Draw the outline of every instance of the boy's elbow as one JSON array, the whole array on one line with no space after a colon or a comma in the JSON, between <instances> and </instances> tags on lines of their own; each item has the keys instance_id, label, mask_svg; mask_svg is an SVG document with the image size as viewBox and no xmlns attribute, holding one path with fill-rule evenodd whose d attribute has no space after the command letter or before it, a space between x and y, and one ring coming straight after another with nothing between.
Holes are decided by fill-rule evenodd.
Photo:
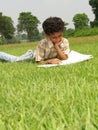
<instances>
[{"instance_id":1,"label":"boy's elbow","mask_svg":"<svg viewBox=\"0 0 98 130\"><path fill-rule=\"evenodd\" d=\"M67 54L65 60L69 59L68 58L68 55Z\"/></svg>"},{"instance_id":2,"label":"boy's elbow","mask_svg":"<svg viewBox=\"0 0 98 130\"><path fill-rule=\"evenodd\" d=\"M68 55L66 53L66 55L64 55L64 58L63 56L61 60L67 60L68 59Z\"/></svg>"}]
</instances>

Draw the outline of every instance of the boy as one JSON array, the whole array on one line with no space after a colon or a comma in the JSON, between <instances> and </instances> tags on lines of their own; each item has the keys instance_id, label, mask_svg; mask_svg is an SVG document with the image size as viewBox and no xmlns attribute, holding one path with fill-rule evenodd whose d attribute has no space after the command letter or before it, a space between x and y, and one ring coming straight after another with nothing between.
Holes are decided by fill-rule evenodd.
<instances>
[{"instance_id":1,"label":"boy","mask_svg":"<svg viewBox=\"0 0 98 130\"><path fill-rule=\"evenodd\" d=\"M3 59L4 60L13 62L27 60L32 60L38 63L51 64L58 64L62 61L60 60L66 60L68 58L68 54L70 50L69 47L69 43L67 39L63 38L64 23L61 18L57 17L50 17L48 18L44 21L42 25L44 33L45 33L46 38L42 40L41 40L36 49L36 51L29 50L27 53L21 56L15 56L7 54L3 52L0 52L0 59ZM4 57L5 55L5 59Z\"/></svg>"}]
</instances>

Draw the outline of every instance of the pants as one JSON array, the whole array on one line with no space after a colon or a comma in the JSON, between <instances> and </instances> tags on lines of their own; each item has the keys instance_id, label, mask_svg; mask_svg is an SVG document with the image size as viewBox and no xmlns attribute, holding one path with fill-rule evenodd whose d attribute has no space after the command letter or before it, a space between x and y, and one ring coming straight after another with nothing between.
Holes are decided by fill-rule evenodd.
<instances>
[{"instance_id":1,"label":"pants","mask_svg":"<svg viewBox=\"0 0 98 130\"><path fill-rule=\"evenodd\" d=\"M0 52L0 60L12 62L25 61L23 60L30 61L28 60L33 60L35 56L35 50L28 50L26 53L20 56L15 56L4 52Z\"/></svg>"}]
</instances>

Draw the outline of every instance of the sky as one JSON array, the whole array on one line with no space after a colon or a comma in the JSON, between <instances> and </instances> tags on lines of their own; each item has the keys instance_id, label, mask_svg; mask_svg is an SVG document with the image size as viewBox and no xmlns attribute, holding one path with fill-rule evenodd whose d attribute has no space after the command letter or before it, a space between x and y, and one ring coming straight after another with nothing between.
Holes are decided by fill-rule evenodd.
<instances>
[{"instance_id":1,"label":"sky","mask_svg":"<svg viewBox=\"0 0 98 130\"><path fill-rule=\"evenodd\" d=\"M3 14L3 15L11 17L14 23L14 25L15 27L18 23L18 18L20 13L23 12L31 12L32 14L33 15L37 17L41 23L40 25L41 27L42 22L47 18L51 16L54 16L61 17L63 21L64 21L70 25L66 26L69 28L74 28L74 26L72 20L75 14L82 13L88 14L87 15L91 22L92 21L94 20L94 14L93 14L91 6L89 4L89 0L0 0L0 12L4 13Z\"/></svg>"}]
</instances>

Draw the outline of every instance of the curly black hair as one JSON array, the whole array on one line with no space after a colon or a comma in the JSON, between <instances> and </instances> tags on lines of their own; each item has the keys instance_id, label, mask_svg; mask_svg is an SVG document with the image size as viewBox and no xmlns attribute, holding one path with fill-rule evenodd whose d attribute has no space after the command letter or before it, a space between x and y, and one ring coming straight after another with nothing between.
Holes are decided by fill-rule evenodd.
<instances>
[{"instance_id":1,"label":"curly black hair","mask_svg":"<svg viewBox=\"0 0 98 130\"><path fill-rule=\"evenodd\" d=\"M43 30L45 33L45 34L49 35L54 33L57 32L61 32L59 31L63 32L64 28L64 23L61 18L57 17L50 17L48 18L44 21L42 25L43 29Z\"/></svg>"}]
</instances>

